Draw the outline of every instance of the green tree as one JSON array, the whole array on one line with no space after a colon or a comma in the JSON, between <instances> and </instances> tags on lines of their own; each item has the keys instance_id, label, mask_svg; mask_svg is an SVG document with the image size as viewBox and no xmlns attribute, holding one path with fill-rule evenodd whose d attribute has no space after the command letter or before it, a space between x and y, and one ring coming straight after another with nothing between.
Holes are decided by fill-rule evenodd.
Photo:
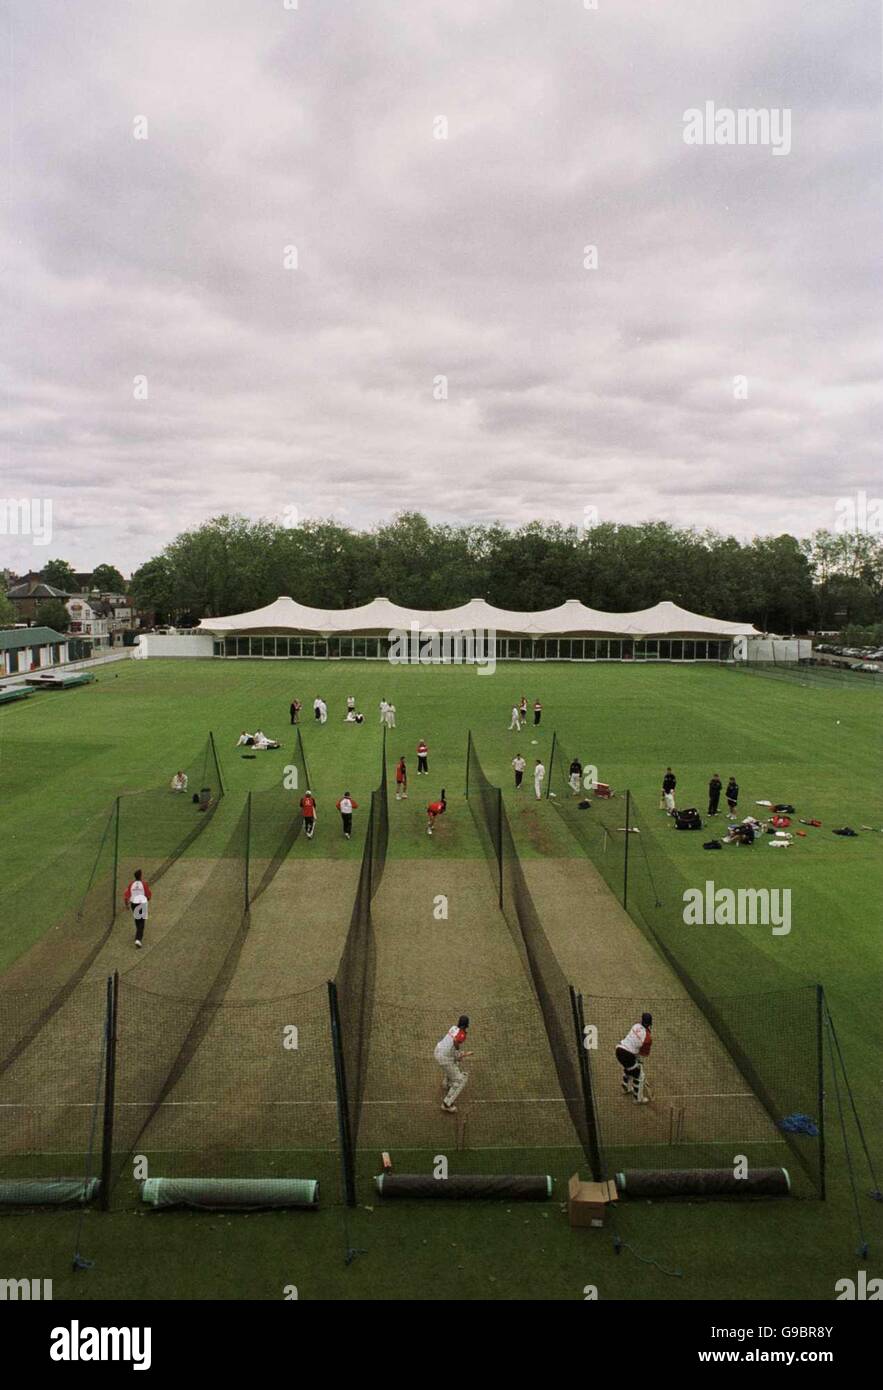
<instances>
[{"instance_id":1,"label":"green tree","mask_svg":"<svg viewBox=\"0 0 883 1390\"><path fill-rule=\"evenodd\" d=\"M7 597L5 592L0 591L0 627L5 627L12 626L16 621L16 611L14 605Z\"/></svg>"},{"instance_id":2,"label":"green tree","mask_svg":"<svg viewBox=\"0 0 883 1390\"><path fill-rule=\"evenodd\" d=\"M126 582L119 570L108 564L100 564L92 572L92 587L103 593L125 594L127 591Z\"/></svg>"},{"instance_id":3,"label":"green tree","mask_svg":"<svg viewBox=\"0 0 883 1390\"><path fill-rule=\"evenodd\" d=\"M129 588L137 607L156 611L158 617L166 618L172 613L174 606L175 579L171 563L164 554L150 559L134 572Z\"/></svg>"},{"instance_id":4,"label":"green tree","mask_svg":"<svg viewBox=\"0 0 883 1390\"><path fill-rule=\"evenodd\" d=\"M35 616L35 624L39 626L45 626L62 633L67 632L70 621L70 616L64 603L57 599L48 599L37 606Z\"/></svg>"},{"instance_id":5,"label":"green tree","mask_svg":"<svg viewBox=\"0 0 883 1390\"><path fill-rule=\"evenodd\" d=\"M67 593L77 592L78 586L74 569L68 562L61 560L49 560L41 572L41 577L45 583Z\"/></svg>"},{"instance_id":6,"label":"green tree","mask_svg":"<svg viewBox=\"0 0 883 1390\"><path fill-rule=\"evenodd\" d=\"M816 606L813 590L811 567L799 541L790 535L784 534L777 537L756 537L747 548L750 579L752 583L752 620L765 631L804 631L813 626Z\"/></svg>"}]
</instances>

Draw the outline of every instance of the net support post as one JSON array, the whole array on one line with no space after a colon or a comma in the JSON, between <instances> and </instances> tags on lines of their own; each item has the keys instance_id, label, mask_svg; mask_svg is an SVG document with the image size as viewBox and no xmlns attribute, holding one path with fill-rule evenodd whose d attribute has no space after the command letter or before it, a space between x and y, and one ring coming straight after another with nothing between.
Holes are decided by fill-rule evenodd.
<instances>
[{"instance_id":1,"label":"net support post","mask_svg":"<svg viewBox=\"0 0 883 1390\"><path fill-rule=\"evenodd\" d=\"M499 871L499 906L502 911L504 904L504 875L503 852L503 820L504 812L502 798L502 790L498 787L496 791L497 813L496 840L496 849Z\"/></svg>"},{"instance_id":2,"label":"net support post","mask_svg":"<svg viewBox=\"0 0 883 1390\"><path fill-rule=\"evenodd\" d=\"M355 1168L355 1156L353 1150L347 1090L345 1062L343 1053L341 1024L337 989L335 981L328 981L328 992L331 1034L334 1063L338 1124L341 1152L341 1164L346 1206L356 1207Z\"/></svg>"},{"instance_id":3,"label":"net support post","mask_svg":"<svg viewBox=\"0 0 883 1390\"><path fill-rule=\"evenodd\" d=\"M120 815L120 804L121 800L118 795L115 800L114 811L114 831L113 866L111 890L112 899L110 919L111 924L115 920L117 899L117 886L119 867Z\"/></svg>"},{"instance_id":4,"label":"net support post","mask_svg":"<svg viewBox=\"0 0 883 1390\"><path fill-rule=\"evenodd\" d=\"M817 983L816 990L817 1073L817 1105L819 1140L819 1195L821 1200L826 1200L826 1157L825 1112L824 1055L825 1000L824 987Z\"/></svg>"},{"instance_id":5,"label":"net support post","mask_svg":"<svg viewBox=\"0 0 883 1390\"><path fill-rule=\"evenodd\" d=\"M631 820L631 800L630 791L627 790L625 796L625 838L623 868L623 906L627 911L628 901L629 857L630 828Z\"/></svg>"},{"instance_id":6,"label":"net support post","mask_svg":"<svg viewBox=\"0 0 883 1390\"><path fill-rule=\"evenodd\" d=\"M213 731L209 731L209 739L218 779L218 783L219 797L225 795L225 788L224 788L220 762L217 751Z\"/></svg>"},{"instance_id":7,"label":"net support post","mask_svg":"<svg viewBox=\"0 0 883 1390\"><path fill-rule=\"evenodd\" d=\"M246 838L244 860L244 910L248 913L250 901L250 871L251 849L252 803L252 791L248 792L246 804Z\"/></svg>"},{"instance_id":8,"label":"net support post","mask_svg":"<svg viewBox=\"0 0 883 1390\"><path fill-rule=\"evenodd\" d=\"M589 1151L587 1155L589 1162L593 1181L599 1182L604 1181L604 1165L602 1161L599 1135L593 1095L591 1074L585 1040L585 1024L582 995L571 985L569 988L577 1051L579 1072L583 1094Z\"/></svg>"},{"instance_id":9,"label":"net support post","mask_svg":"<svg viewBox=\"0 0 883 1390\"><path fill-rule=\"evenodd\" d=\"M107 980L105 1023L105 1073L100 1194L100 1207L104 1212L109 1209L111 1192L112 1176L116 1062L116 1053L118 1030L118 1004L119 974L115 971Z\"/></svg>"},{"instance_id":10,"label":"net support post","mask_svg":"<svg viewBox=\"0 0 883 1390\"><path fill-rule=\"evenodd\" d=\"M550 799L552 787L552 780L555 768L555 758L557 743L557 732L553 730L552 742L549 761L549 774L546 780L546 799Z\"/></svg>"}]
</instances>

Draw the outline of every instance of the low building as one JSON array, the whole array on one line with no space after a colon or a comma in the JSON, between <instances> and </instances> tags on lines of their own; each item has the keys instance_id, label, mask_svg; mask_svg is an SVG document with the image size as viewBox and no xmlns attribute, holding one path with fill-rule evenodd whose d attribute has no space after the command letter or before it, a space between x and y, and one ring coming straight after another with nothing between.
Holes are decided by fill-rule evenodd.
<instances>
[{"instance_id":1,"label":"low building","mask_svg":"<svg viewBox=\"0 0 883 1390\"><path fill-rule=\"evenodd\" d=\"M73 595L65 604L71 619L69 629L71 636L86 639L91 643L92 649L96 655L108 649L112 645L108 617L108 607L96 599L92 600L83 595Z\"/></svg>"},{"instance_id":2,"label":"low building","mask_svg":"<svg viewBox=\"0 0 883 1390\"><path fill-rule=\"evenodd\" d=\"M136 659L145 659L157 657L197 658L211 658L214 654L214 643L210 634L149 632L137 634L131 655Z\"/></svg>"},{"instance_id":3,"label":"low building","mask_svg":"<svg viewBox=\"0 0 883 1390\"><path fill-rule=\"evenodd\" d=\"M36 617L38 608L47 601L56 600L66 604L72 595L44 582L38 574L29 574L25 579L15 585L7 591L7 596L15 608L17 621L32 623Z\"/></svg>"},{"instance_id":4,"label":"low building","mask_svg":"<svg viewBox=\"0 0 883 1390\"><path fill-rule=\"evenodd\" d=\"M64 664L68 659L68 638L49 627L23 627L0 630L0 676L26 675L36 671Z\"/></svg>"}]
</instances>

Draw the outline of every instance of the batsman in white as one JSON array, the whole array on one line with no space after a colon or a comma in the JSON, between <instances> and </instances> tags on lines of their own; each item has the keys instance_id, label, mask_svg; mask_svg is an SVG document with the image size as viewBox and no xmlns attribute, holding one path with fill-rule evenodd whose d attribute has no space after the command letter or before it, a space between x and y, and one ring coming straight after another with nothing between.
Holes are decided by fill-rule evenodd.
<instances>
[{"instance_id":1,"label":"batsman in white","mask_svg":"<svg viewBox=\"0 0 883 1390\"><path fill-rule=\"evenodd\" d=\"M647 1103L649 1098L645 1093L645 1079L643 1059L649 1056L652 1044L651 1030L653 1019L649 1011L642 1014L640 1023L633 1025L628 1034L615 1049L616 1058L622 1069L622 1090L625 1095L633 1095L635 1101L640 1104Z\"/></svg>"},{"instance_id":2,"label":"batsman in white","mask_svg":"<svg viewBox=\"0 0 883 1390\"><path fill-rule=\"evenodd\" d=\"M445 1113L456 1113L457 1108L455 1102L467 1082L467 1074L460 1066L461 1060L473 1054L464 1050L469 1024L469 1017L461 1014L457 1024L451 1027L435 1047L434 1058L441 1068L447 1087L441 1107Z\"/></svg>"}]
</instances>

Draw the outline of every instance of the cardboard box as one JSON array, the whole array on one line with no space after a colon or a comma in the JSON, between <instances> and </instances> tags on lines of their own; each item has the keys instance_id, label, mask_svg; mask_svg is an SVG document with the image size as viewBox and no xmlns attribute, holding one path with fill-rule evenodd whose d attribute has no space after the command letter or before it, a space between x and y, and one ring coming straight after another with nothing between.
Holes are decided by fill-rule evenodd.
<instances>
[{"instance_id":1,"label":"cardboard box","mask_svg":"<svg viewBox=\"0 0 883 1390\"><path fill-rule=\"evenodd\" d=\"M607 1203L618 1201L618 1194L614 1180L606 1182L582 1181L576 1173L569 1178L568 1191L568 1212L569 1222L572 1227L603 1227Z\"/></svg>"}]
</instances>

